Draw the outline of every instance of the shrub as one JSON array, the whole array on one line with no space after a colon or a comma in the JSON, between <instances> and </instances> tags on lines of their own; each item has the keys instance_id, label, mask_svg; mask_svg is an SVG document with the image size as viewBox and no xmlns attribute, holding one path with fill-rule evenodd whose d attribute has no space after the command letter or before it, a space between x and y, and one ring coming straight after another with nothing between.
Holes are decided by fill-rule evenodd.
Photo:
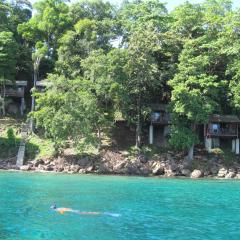
<instances>
[{"instance_id":1,"label":"shrub","mask_svg":"<svg viewBox=\"0 0 240 240\"><path fill-rule=\"evenodd\" d=\"M9 128L7 131L7 141L9 146L15 146L16 144L16 139L13 128Z\"/></svg>"}]
</instances>

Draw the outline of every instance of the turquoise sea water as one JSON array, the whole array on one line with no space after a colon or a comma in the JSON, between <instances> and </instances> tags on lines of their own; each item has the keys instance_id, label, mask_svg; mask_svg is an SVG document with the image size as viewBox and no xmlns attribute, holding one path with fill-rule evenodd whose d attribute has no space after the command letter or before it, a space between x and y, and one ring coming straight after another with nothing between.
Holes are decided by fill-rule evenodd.
<instances>
[{"instance_id":1,"label":"turquoise sea water","mask_svg":"<svg viewBox=\"0 0 240 240\"><path fill-rule=\"evenodd\" d=\"M130 177L61 175L28 173L16 173L0 172L0 239L38 240L42 239L57 240L116 240L120 239L127 240L144 240L148 239L165 240L171 239L178 240L223 239L240 240L240 181L186 180ZM55 201L59 207L69 207L85 211L96 211L118 213L121 217L112 217L104 215L98 216L85 216L68 213L62 215L50 210L50 206Z\"/></svg>"}]
</instances>

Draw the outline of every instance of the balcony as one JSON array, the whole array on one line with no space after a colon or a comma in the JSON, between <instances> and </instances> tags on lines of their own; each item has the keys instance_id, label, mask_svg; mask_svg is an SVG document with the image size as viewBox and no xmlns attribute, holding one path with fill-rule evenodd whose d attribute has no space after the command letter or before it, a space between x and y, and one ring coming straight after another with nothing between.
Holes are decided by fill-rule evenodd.
<instances>
[{"instance_id":1,"label":"balcony","mask_svg":"<svg viewBox=\"0 0 240 240\"><path fill-rule=\"evenodd\" d=\"M170 114L169 114L165 112L164 113L162 112L153 112L151 115L151 123L157 125L157 124L160 125L165 125L170 124Z\"/></svg>"},{"instance_id":2,"label":"balcony","mask_svg":"<svg viewBox=\"0 0 240 240\"><path fill-rule=\"evenodd\" d=\"M238 135L238 129L236 128L227 129L222 128L220 129L208 129L207 132L207 136L216 137L237 137Z\"/></svg>"},{"instance_id":3,"label":"balcony","mask_svg":"<svg viewBox=\"0 0 240 240\"><path fill-rule=\"evenodd\" d=\"M17 89L13 88L8 88L6 87L5 91L5 96L8 97L24 97L24 88L20 87L22 88L15 88ZM2 90L0 90L1 96L3 96L4 95L4 91Z\"/></svg>"}]
</instances>

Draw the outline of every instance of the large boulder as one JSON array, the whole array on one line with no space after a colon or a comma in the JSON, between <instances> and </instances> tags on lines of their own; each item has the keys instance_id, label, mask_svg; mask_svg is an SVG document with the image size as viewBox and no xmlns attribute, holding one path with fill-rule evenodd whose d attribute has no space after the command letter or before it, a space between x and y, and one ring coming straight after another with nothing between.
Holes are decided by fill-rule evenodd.
<instances>
[{"instance_id":1,"label":"large boulder","mask_svg":"<svg viewBox=\"0 0 240 240\"><path fill-rule=\"evenodd\" d=\"M50 165L46 165L44 168L45 171L53 171L54 169L54 167L53 166L49 164Z\"/></svg>"},{"instance_id":2,"label":"large boulder","mask_svg":"<svg viewBox=\"0 0 240 240\"><path fill-rule=\"evenodd\" d=\"M166 164L165 168L168 170L170 170L174 172L179 170L179 166L173 161L167 161Z\"/></svg>"},{"instance_id":3,"label":"large boulder","mask_svg":"<svg viewBox=\"0 0 240 240\"><path fill-rule=\"evenodd\" d=\"M211 172L210 171L206 169L206 171L205 169L203 174L205 178L206 177L211 176Z\"/></svg>"},{"instance_id":4,"label":"large boulder","mask_svg":"<svg viewBox=\"0 0 240 240\"><path fill-rule=\"evenodd\" d=\"M236 173L235 179L240 179L240 173L238 173L237 175Z\"/></svg>"},{"instance_id":5,"label":"large boulder","mask_svg":"<svg viewBox=\"0 0 240 240\"><path fill-rule=\"evenodd\" d=\"M140 171L141 175L147 176L151 174L151 171L148 167L144 166L140 168Z\"/></svg>"},{"instance_id":6,"label":"large boulder","mask_svg":"<svg viewBox=\"0 0 240 240\"><path fill-rule=\"evenodd\" d=\"M59 166L56 165L54 168L54 171L59 172L63 172L64 170L64 166L61 165Z\"/></svg>"},{"instance_id":7,"label":"large boulder","mask_svg":"<svg viewBox=\"0 0 240 240\"><path fill-rule=\"evenodd\" d=\"M86 173L92 173L94 169L94 167L92 166L88 166L85 170ZM101 172L100 171L100 173L101 173Z\"/></svg>"},{"instance_id":8,"label":"large boulder","mask_svg":"<svg viewBox=\"0 0 240 240\"><path fill-rule=\"evenodd\" d=\"M82 168L83 168L89 165L91 161L90 161L89 157L84 157L79 159L78 158L77 164Z\"/></svg>"},{"instance_id":9,"label":"large boulder","mask_svg":"<svg viewBox=\"0 0 240 240\"><path fill-rule=\"evenodd\" d=\"M203 177L203 172L200 170L197 169L193 170L193 171L190 176L191 178L195 178L194 179Z\"/></svg>"},{"instance_id":10,"label":"large boulder","mask_svg":"<svg viewBox=\"0 0 240 240\"><path fill-rule=\"evenodd\" d=\"M70 167L70 171L72 171L74 173L78 173L80 168L79 165L71 165Z\"/></svg>"},{"instance_id":11,"label":"large boulder","mask_svg":"<svg viewBox=\"0 0 240 240\"><path fill-rule=\"evenodd\" d=\"M145 163L147 163L148 159L147 160L146 156L142 155L139 155L138 158L139 161L144 164Z\"/></svg>"},{"instance_id":12,"label":"large boulder","mask_svg":"<svg viewBox=\"0 0 240 240\"><path fill-rule=\"evenodd\" d=\"M79 173L82 174L86 173L86 169L79 169Z\"/></svg>"},{"instance_id":13,"label":"large boulder","mask_svg":"<svg viewBox=\"0 0 240 240\"><path fill-rule=\"evenodd\" d=\"M63 172L67 173L71 171L70 168L70 167L71 166L68 165L64 166Z\"/></svg>"},{"instance_id":14,"label":"large boulder","mask_svg":"<svg viewBox=\"0 0 240 240\"><path fill-rule=\"evenodd\" d=\"M220 178L223 178L227 175L228 171L226 168L221 168L220 170L219 168L218 175L216 175Z\"/></svg>"},{"instance_id":15,"label":"large boulder","mask_svg":"<svg viewBox=\"0 0 240 240\"><path fill-rule=\"evenodd\" d=\"M236 176L235 172L230 172L225 175L225 179L231 179L235 177Z\"/></svg>"},{"instance_id":16,"label":"large boulder","mask_svg":"<svg viewBox=\"0 0 240 240\"><path fill-rule=\"evenodd\" d=\"M132 162L131 161L127 162L127 163L125 167L126 169L126 173L130 175L139 175L141 174L140 169L141 165L136 161Z\"/></svg>"},{"instance_id":17,"label":"large boulder","mask_svg":"<svg viewBox=\"0 0 240 240\"><path fill-rule=\"evenodd\" d=\"M20 167L20 170L23 171L28 171L32 168L28 165L24 165Z\"/></svg>"},{"instance_id":18,"label":"large boulder","mask_svg":"<svg viewBox=\"0 0 240 240\"><path fill-rule=\"evenodd\" d=\"M121 161L117 162L117 163L113 165L113 172L118 173L122 173L124 168L126 164L126 162L124 161Z\"/></svg>"},{"instance_id":19,"label":"large boulder","mask_svg":"<svg viewBox=\"0 0 240 240\"><path fill-rule=\"evenodd\" d=\"M38 165L43 164L44 164L44 161L41 159L37 159L31 162L33 165L33 166L38 167Z\"/></svg>"},{"instance_id":20,"label":"large boulder","mask_svg":"<svg viewBox=\"0 0 240 240\"><path fill-rule=\"evenodd\" d=\"M189 169L185 168L184 168L181 170L181 174L184 176L189 177L191 175L191 171Z\"/></svg>"},{"instance_id":21,"label":"large boulder","mask_svg":"<svg viewBox=\"0 0 240 240\"><path fill-rule=\"evenodd\" d=\"M178 174L170 169L165 169L165 173L164 176L167 177L175 177L177 174L178 176Z\"/></svg>"},{"instance_id":22,"label":"large boulder","mask_svg":"<svg viewBox=\"0 0 240 240\"><path fill-rule=\"evenodd\" d=\"M214 175L218 174L219 169L217 165L215 165L210 168L210 173Z\"/></svg>"},{"instance_id":23,"label":"large boulder","mask_svg":"<svg viewBox=\"0 0 240 240\"><path fill-rule=\"evenodd\" d=\"M154 165L152 170L152 174L155 175L163 175L165 171L164 168L164 166L162 164L158 163Z\"/></svg>"}]
</instances>

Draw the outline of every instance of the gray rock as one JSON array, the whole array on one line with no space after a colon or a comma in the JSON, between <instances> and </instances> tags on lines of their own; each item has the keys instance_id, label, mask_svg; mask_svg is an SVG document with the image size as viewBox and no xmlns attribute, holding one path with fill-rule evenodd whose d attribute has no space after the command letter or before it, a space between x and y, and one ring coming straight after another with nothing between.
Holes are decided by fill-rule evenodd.
<instances>
[{"instance_id":1,"label":"gray rock","mask_svg":"<svg viewBox=\"0 0 240 240\"><path fill-rule=\"evenodd\" d=\"M231 172L236 173L236 169L232 168L231 168L227 170L229 171L227 172Z\"/></svg>"},{"instance_id":2,"label":"gray rock","mask_svg":"<svg viewBox=\"0 0 240 240\"><path fill-rule=\"evenodd\" d=\"M174 162L173 161L168 165L168 169L172 170L174 173L174 171L178 171L179 169L178 165Z\"/></svg>"},{"instance_id":3,"label":"gray rock","mask_svg":"<svg viewBox=\"0 0 240 240\"><path fill-rule=\"evenodd\" d=\"M82 167L86 167L88 164L89 166L90 160L88 157L84 157L80 159L78 159L77 164Z\"/></svg>"},{"instance_id":4,"label":"gray rock","mask_svg":"<svg viewBox=\"0 0 240 240\"><path fill-rule=\"evenodd\" d=\"M203 177L203 172L200 170L197 169L193 170L193 171L190 176L191 178L195 178L194 179Z\"/></svg>"},{"instance_id":5,"label":"gray rock","mask_svg":"<svg viewBox=\"0 0 240 240\"><path fill-rule=\"evenodd\" d=\"M238 179L240 179L240 173L236 174L235 178Z\"/></svg>"},{"instance_id":6,"label":"gray rock","mask_svg":"<svg viewBox=\"0 0 240 240\"><path fill-rule=\"evenodd\" d=\"M126 162L124 161L123 161L116 163L113 167L113 171L117 173L121 173L124 168L126 164Z\"/></svg>"},{"instance_id":7,"label":"gray rock","mask_svg":"<svg viewBox=\"0 0 240 240\"><path fill-rule=\"evenodd\" d=\"M33 161L32 162L33 166L38 167L39 164L44 164L44 161L41 159L37 159Z\"/></svg>"},{"instance_id":8,"label":"gray rock","mask_svg":"<svg viewBox=\"0 0 240 240\"><path fill-rule=\"evenodd\" d=\"M211 173L211 172L207 170L205 170L203 175L206 177L212 174Z\"/></svg>"},{"instance_id":9,"label":"gray rock","mask_svg":"<svg viewBox=\"0 0 240 240\"><path fill-rule=\"evenodd\" d=\"M143 166L145 167L141 167L140 170L141 174L145 176L147 176L151 174L151 170L147 167Z\"/></svg>"},{"instance_id":10,"label":"gray rock","mask_svg":"<svg viewBox=\"0 0 240 240\"><path fill-rule=\"evenodd\" d=\"M75 173L79 172L80 167L78 166L80 165L71 165L70 167L70 171L74 172Z\"/></svg>"},{"instance_id":11,"label":"gray rock","mask_svg":"<svg viewBox=\"0 0 240 240\"><path fill-rule=\"evenodd\" d=\"M233 172L230 172L226 174L225 179L231 179L235 177L237 175Z\"/></svg>"},{"instance_id":12,"label":"gray rock","mask_svg":"<svg viewBox=\"0 0 240 240\"><path fill-rule=\"evenodd\" d=\"M29 165L24 165L20 167L20 170L23 171L29 171L31 169Z\"/></svg>"},{"instance_id":13,"label":"gray rock","mask_svg":"<svg viewBox=\"0 0 240 240\"><path fill-rule=\"evenodd\" d=\"M223 178L227 175L228 171L226 168L221 168L220 170L219 168L218 175L216 175L220 178Z\"/></svg>"},{"instance_id":14,"label":"gray rock","mask_svg":"<svg viewBox=\"0 0 240 240\"><path fill-rule=\"evenodd\" d=\"M94 167L92 166L90 166L86 168L85 171L87 173L91 173L94 169Z\"/></svg>"},{"instance_id":15,"label":"gray rock","mask_svg":"<svg viewBox=\"0 0 240 240\"><path fill-rule=\"evenodd\" d=\"M140 155L139 154L138 159L141 163L146 163L148 161L146 157L144 155Z\"/></svg>"},{"instance_id":16,"label":"gray rock","mask_svg":"<svg viewBox=\"0 0 240 240\"><path fill-rule=\"evenodd\" d=\"M219 168L215 165L211 167L210 172L214 175L216 175L218 173L219 169Z\"/></svg>"},{"instance_id":17,"label":"gray rock","mask_svg":"<svg viewBox=\"0 0 240 240\"><path fill-rule=\"evenodd\" d=\"M135 175L139 175L141 174L140 169L138 164L134 162L132 163L133 162L128 162L126 165L126 174Z\"/></svg>"},{"instance_id":18,"label":"gray rock","mask_svg":"<svg viewBox=\"0 0 240 240\"><path fill-rule=\"evenodd\" d=\"M20 170L20 167L16 166L17 165L13 165L12 164L11 169L16 170ZM32 170L31 168L30 170Z\"/></svg>"},{"instance_id":19,"label":"gray rock","mask_svg":"<svg viewBox=\"0 0 240 240\"><path fill-rule=\"evenodd\" d=\"M64 171L64 167L62 166L55 166L55 170L56 172L60 172Z\"/></svg>"},{"instance_id":20,"label":"gray rock","mask_svg":"<svg viewBox=\"0 0 240 240\"><path fill-rule=\"evenodd\" d=\"M175 172L174 172L170 169L165 169L165 173L164 176L167 177L174 177L178 174Z\"/></svg>"},{"instance_id":21,"label":"gray rock","mask_svg":"<svg viewBox=\"0 0 240 240\"><path fill-rule=\"evenodd\" d=\"M54 169L55 168L51 165L48 165L44 167L44 170L47 171L53 171Z\"/></svg>"},{"instance_id":22,"label":"gray rock","mask_svg":"<svg viewBox=\"0 0 240 240\"><path fill-rule=\"evenodd\" d=\"M152 170L152 174L155 175L163 175L165 171L164 168L164 166L159 163L158 163L156 164L155 164L154 168Z\"/></svg>"},{"instance_id":23,"label":"gray rock","mask_svg":"<svg viewBox=\"0 0 240 240\"><path fill-rule=\"evenodd\" d=\"M191 175L191 171L188 169L184 168L181 170L181 174L184 176L189 177Z\"/></svg>"},{"instance_id":24,"label":"gray rock","mask_svg":"<svg viewBox=\"0 0 240 240\"><path fill-rule=\"evenodd\" d=\"M86 170L84 169L79 169L79 173L82 174L86 173Z\"/></svg>"},{"instance_id":25,"label":"gray rock","mask_svg":"<svg viewBox=\"0 0 240 240\"><path fill-rule=\"evenodd\" d=\"M51 162L51 160L49 159L45 159L44 161L44 165L49 165Z\"/></svg>"}]
</instances>

